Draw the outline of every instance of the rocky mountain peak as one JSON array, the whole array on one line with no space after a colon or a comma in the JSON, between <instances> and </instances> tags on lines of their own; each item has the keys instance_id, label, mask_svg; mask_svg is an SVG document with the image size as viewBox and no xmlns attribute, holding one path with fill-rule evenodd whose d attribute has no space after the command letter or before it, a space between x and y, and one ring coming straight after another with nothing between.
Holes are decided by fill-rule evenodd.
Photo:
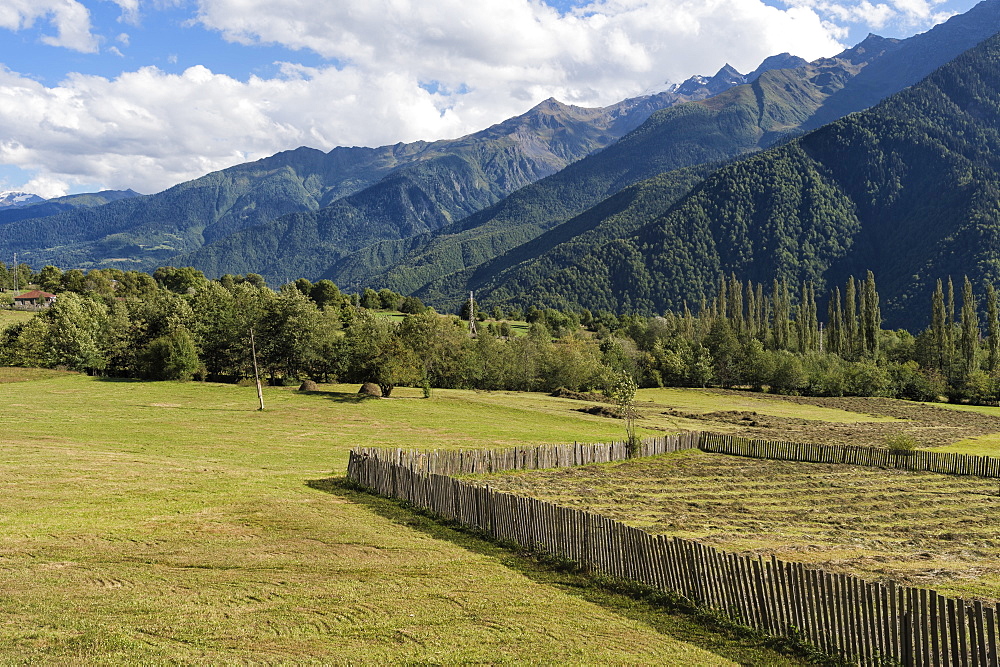
<instances>
[{"instance_id":1,"label":"rocky mountain peak","mask_svg":"<svg viewBox=\"0 0 1000 667\"><path fill-rule=\"evenodd\" d=\"M44 201L45 199L35 194L18 191L4 191L0 193L0 208L10 208L23 206Z\"/></svg>"}]
</instances>

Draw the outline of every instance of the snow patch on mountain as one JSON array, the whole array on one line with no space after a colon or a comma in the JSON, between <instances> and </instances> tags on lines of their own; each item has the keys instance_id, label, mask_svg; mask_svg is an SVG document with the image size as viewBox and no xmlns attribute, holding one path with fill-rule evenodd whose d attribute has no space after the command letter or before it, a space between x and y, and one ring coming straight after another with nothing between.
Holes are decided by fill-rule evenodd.
<instances>
[{"instance_id":1,"label":"snow patch on mountain","mask_svg":"<svg viewBox=\"0 0 1000 667\"><path fill-rule=\"evenodd\" d=\"M0 191L0 209L18 207L45 201L45 199L35 194L17 191Z\"/></svg>"}]
</instances>

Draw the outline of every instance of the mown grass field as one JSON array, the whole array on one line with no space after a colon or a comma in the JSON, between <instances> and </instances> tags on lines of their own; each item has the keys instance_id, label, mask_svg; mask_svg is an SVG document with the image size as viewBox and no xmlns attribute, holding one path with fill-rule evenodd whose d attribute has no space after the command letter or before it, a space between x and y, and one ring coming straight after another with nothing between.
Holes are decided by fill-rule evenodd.
<instances>
[{"instance_id":1,"label":"mown grass field","mask_svg":"<svg viewBox=\"0 0 1000 667\"><path fill-rule=\"evenodd\" d=\"M794 662L750 642L708 632L688 619L657 612L629 599L603 592L567 575L538 570L515 555L437 525L391 503L352 491L328 480L342 476L349 448L358 445L431 448L478 447L620 438L621 422L575 413L565 400L533 395L435 390L432 400L419 399L420 390L398 389L389 400L358 400L349 386L304 395L286 387L265 389L266 411L257 412L255 389L227 385L107 381L54 371L0 369L0 403L4 413L0 452L0 664L91 663L317 662L338 664L428 662L657 664L781 664Z\"/></svg>"},{"instance_id":2,"label":"mown grass field","mask_svg":"<svg viewBox=\"0 0 1000 667\"><path fill-rule=\"evenodd\" d=\"M26 311L19 311L4 309L0 308L0 331L12 325L28 321L30 319L35 316L36 312Z\"/></svg>"},{"instance_id":3,"label":"mown grass field","mask_svg":"<svg viewBox=\"0 0 1000 667\"><path fill-rule=\"evenodd\" d=\"M574 468L489 475L489 486L600 513L648 530L707 542L726 550L768 555L874 579L889 578L915 586L930 587L951 595L1000 600L1000 480L872 468L749 459L691 450L647 459Z\"/></svg>"},{"instance_id":4,"label":"mown grass field","mask_svg":"<svg viewBox=\"0 0 1000 667\"><path fill-rule=\"evenodd\" d=\"M896 421L893 417L871 415L842 409L805 404L790 403L766 394L750 395L746 392L723 392L712 390L707 390L672 388L640 389L636 396L637 406L669 406L675 409L696 413L707 413L719 411L750 411L765 415L841 424L890 422Z\"/></svg>"},{"instance_id":5,"label":"mown grass field","mask_svg":"<svg viewBox=\"0 0 1000 667\"><path fill-rule=\"evenodd\" d=\"M972 454L1000 456L1000 408L984 406L968 406L937 403L920 403L888 398L784 396L728 390L660 389L643 389L637 393L636 406L642 418L639 423L648 428L666 430L684 429L734 433L753 438L824 444L883 446L889 438L901 434L909 436L921 447Z\"/></svg>"}]
</instances>

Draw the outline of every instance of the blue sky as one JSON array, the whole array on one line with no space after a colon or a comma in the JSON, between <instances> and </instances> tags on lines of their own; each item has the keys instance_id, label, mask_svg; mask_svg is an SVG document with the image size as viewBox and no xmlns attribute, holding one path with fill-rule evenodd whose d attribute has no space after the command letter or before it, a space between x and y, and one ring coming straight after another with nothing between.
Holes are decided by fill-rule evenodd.
<instances>
[{"instance_id":1,"label":"blue sky","mask_svg":"<svg viewBox=\"0 0 1000 667\"><path fill-rule=\"evenodd\" d=\"M586 107L607 104L694 74L711 74L727 61L746 73L768 55L788 51L809 59L832 54L874 32L887 36L908 37L974 5L972 0L829 1L825 0L600 0L596 2L539 0L383 0L323 2L312 0L0 0L0 189L26 189L46 196L104 188L130 188L149 193L226 166L306 144L326 151L337 145L371 145L459 136L520 113L549 96Z\"/></svg>"}]
</instances>

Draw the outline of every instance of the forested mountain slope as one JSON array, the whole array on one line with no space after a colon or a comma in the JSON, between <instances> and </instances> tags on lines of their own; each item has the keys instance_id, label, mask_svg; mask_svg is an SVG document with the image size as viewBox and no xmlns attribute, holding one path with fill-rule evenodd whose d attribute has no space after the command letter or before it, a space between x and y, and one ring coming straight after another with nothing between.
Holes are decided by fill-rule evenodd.
<instances>
[{"instance_id":1,"label":"forested mountain slope","mask_svg":"<svg viewBox=\"0 0 1000 667\"><path fill-rule=\"evenodd\" d=\"M90 208L100 206L110 202L140 196L137 192L130 190L118 191L106 190L101 192L77 194L53 198L25 205L0 209L0 225L7 224L31 218L42 218L81 208Z\"/></svg>"},{"instance_id":2,"label":"forested mountain slope","mask_svg":"<svg viewBox=\"0 0 1000 667\"><path fill-rule=\"evenodd\" d=\"M216 172L153 195L117 202L87 211L75 211L0 227L0 252L18 251L30 263L78 267L118 264L132 268L149 268L240 231L291 213L308 214L334 204L329 217L335 219L333 233L345 235L346 249L354 249L374 240L433 229L494 202L510 192L558 170L629 132L662 106L710 94L703 85L691 93L667 92L625 101L600 109L573 107L548 100L524 114L460 139L369 148L337 148L327 153L305 147ZM359 194L374 185L379 187L366 195Z\"/></svg>"},{"instance_id":3,"label":"forested mountain slope","mask_svg":"<svg viewBox=\"0 0 1000 667\"><path fill-rule=\"evenodd\" d=\"M495 296L523 302L651 312L681 308L684 300L713 294L721 276L731 274L757 282L813 280L822 288L873 269L884 301L881 308L888 325L919 327L927 323L931 290L936 279L967 274L975 282L1000 278L1000 35L972 49L916 85L859 114L852 115L791 142L721 168L658 219L626 238L615 240L563 264L561 268L529 284L516 296L496 289Z\"/></svg>"},{"instance_id":4,"label":"forested mountain slope","mask_svg":"<svg viewBox=\"0 0 1000 667\"><path fill-rule=\"evenodd\" d=\"M478 151L455 151L399 169L370 187L335 202L320 210L285 216L230 236L176 259L175 263L195 266L209 274L256 272L277 283L303 276L314 278L332 273L331 264L352 252L369 246L373 249L359 256L362 276L354 288L391 259L372 261L384 250L398 255L411 247L413 238L426 238L439 229L466 218L523 186L558 170L549 160L547 170L526 170L527 157L554 151L534 139L519 143L517 151L499 151L485 159ZM569 146L561 165L601 148L640 124L655 110L694 99L703 99L757 76L766 68L798 63L802 60L784 53L767 59L757 71L745 77L726 65L712 78L695 77L662 93L626 101L600 111L569 107L551 99L536 107L527 123L516 118L498 126L491 133L503 137L542 137L547 143ZM572 125L562 119L573 114L584 114L584 120ZM597 128L603 130L597 140L590 138Z\"/></svg>"},{"instance_id":5,"label":"forested mountain slope","mask_svg":"<svg viewBox=\"0 0 1000 667\"><path fill-rule=\"evenodd\" d=\"M750 84L741 85L706 100L679 105L653 114L642 126L613 145L507 197L499 203L422 238L379 244L335 263L325 275L346 288L376 283L401 292L411 292L444 275L486 262L564 222L632 184L670 170L724 160L766 146L794 131L822 102L829 92L838 89L868 62L851 52L798 69L766 71ZM877 48L864 48L866 56L873 59L896 44L890 40L872 40Z\"/></svg>"},{"instance_id":6,"label":"forested mountain slope","mask_svg":"<svg viewBox=\"0 0 1000 667\"><path fill-rule=\"evenodd\" d=\"M814 123L819 115L830 113L832 99L841 114L870 105L875 83L887 94L910 85L966 49L1000 30L1000 2L989 0L927 32L899 42L873 36L834 58L823 59L799 68L767 71L753 82L704 101L682 105L654 114L644 125L618 143L508 197L499 204L425 238L377 245L338 262L326 275L343 284L384 284L401 291L419 290L418 294L441 307L451 308L471 289L495 288L548 270L549 258L539 258L544 266L523 266L551 250L550 242L516 247L567 221L577 224L575 217L602 199L635 182L675 168L723 160L773 144ZM610 233L590 238L584 244L610 238L612 229L626 235L666 210L645 204L616 214L614 225L597 225L588 213L583 228L596 228ZM376 275L379 264L390 263L382 276ZM568 240L573 237L572 227L558 235ZM652 197L647 200L669 205L670 199ZM563 249L564 254L577 254L580 246ZM878 68L874 76L864 74L877 63ZM684 174L679 182L688 182L689 174ZM517 287L511 286L503 292L512 293Z\"/></svg>"}]
</instances>

